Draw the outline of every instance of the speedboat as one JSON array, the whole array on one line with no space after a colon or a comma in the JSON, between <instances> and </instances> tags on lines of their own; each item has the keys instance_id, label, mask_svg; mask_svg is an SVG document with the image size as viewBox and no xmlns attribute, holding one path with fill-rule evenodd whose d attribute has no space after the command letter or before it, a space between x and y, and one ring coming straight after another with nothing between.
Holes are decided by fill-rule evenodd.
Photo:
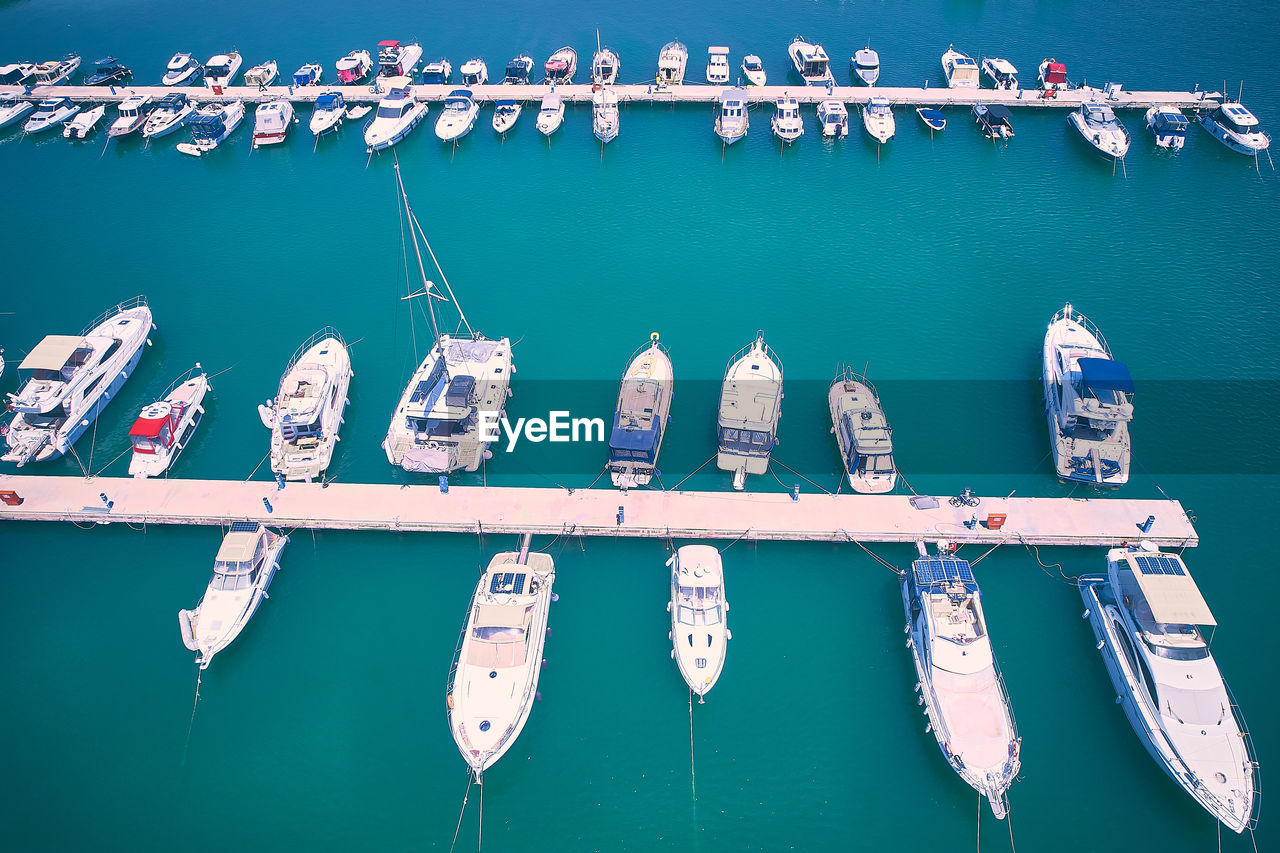
<instances>
[{"instance_id":1,"label":"speedboat","mask_svg":"<svg viewBox=\"0 0 1280 853\"><path fill-rule=\"evenodd\" d=\"M239 72L242 64L242 58L238 52L233 51L228 54L216 55L210 58L205 64L202 71L204 85L209 88L220 89L230 86Z\"/></svg>"},{"instance_id":2,"label":"speedboat","mask_svg":"<svg viewBox=\"0 0 1280 853\"><path fill-rule=\"evenodd\" d=\"M49 86L62 84L68 81L81 65L81 56L74 54L68 54L63 59L41 63L35 66L34 77L34 86Z\"/></svg>"},{"instance_id":3,"label":"speedboat","mask_svg":"<svg viewBox=\"0 0 1280 853\"><path fill-rule=\"evenodd\" d=\"M196 662L200 670L206 669L215 655L232 642L241 632L267 595L269 585L279 567L279 559L289 537L271 531L258 522L237 521L232 523L217 553L211 578L199 603L193 610L180 610L178 616L181 637L187 649L196 652Z\"/></svg>"},{"instance_id":4,"label":"speedboat","mask_svg":"<svg viewBox=\"0 0 1280 853\"><path fill-rule=\"evenodd\" d=\"M728 60L729 48L721 46L713 46L708 49L708 61L705 73L705 78L708 83L717 84L727 84L730 78L730 68Z\"/></svg>"},{"instance_id":5,"label":"speedboat","mask_svg":"<svg viewBox=\"0 0 1280 853\"><path fill-rule=\"evenodd\" d=\"M781 361L765 342L763 332L758 332L755 340L735 354L729 361L722 381L717 422L717 465L720 470L731 472L734 490L743 490L747 474L767 474L772 449L776 446L783 394L783 373Z\"/></svg>"},{"instance_id":6,"label":"speedboat","mask_svg":"<svg viewBox=\"0 0 1280 853\"><path fill-rule=\"evenodd\" d=\"M566 46L555 51L544 65L546 83L553 84L571 84L576 73L577 53L573 48Z\"/></svg>"},{"instance_id":7,"label":"speedboat","mask_svg":"<svg viewBox=\"0 0 1280 853\"><path fill-rule=\"evenodd\" d=\"M256 106L252 144L254 148L283 142L294 119L294 107L288 99L276 99Z\"/></svg>"},{"instance_id":8,"label":"speedboat","mask_svg":"<svg viewBox=\"0 0 1280 853\"><path fill-rule=\"evenodd\" d=\"M446 703L450 729L459 750L477 781L512 747L526 724L535 701L543 660L555 574L554 559L548 554L528 551L527 547L520 551L495 554L474 590L446 689Z\"/></svg>"},{"instance_id":9,"label":"speedboat","mask_svg":"<svg viewBox=\"0 0 1280 853\"><path fill-rule=\"evenodd\" d=\"M6 437L8 449L2 461L16 462L20 467L31 461L41 462L59 458L67 452L133 374L153 326L152 315L144 297L139 296L109 309L89 324L79 336L49 335L34 347L17 367L25 381L18 394L8 394L8 408L15 412Z\"/></svg>"},{"instance_id":10,"label":"speedboat","mask_svg":"<svg viewBox=\"0 0 1280 853\"><path fill-rule=\"evenodd\" d=\"M460 68L463 86L470 87L488 84L488 77L487 66L482 58L473 58L464 62Z\"/></svg>"},{"instance_id":11,"label":"speedboat","mask_svg":"<svg viewBox=\"0 0 1280 853\"><path fill-rule=\"evenodd\" d=\"M1260 800L1257 777L1258 761L1249 729L1201 631L1201 626L1216 626L1216 621L1181 557L1145 542L1108 550L1106 575L1082 575L1078 582L1085 610L1117 698L1138 738L1157 764L1217 820L1237 833L1256 828Z\"/></svg>"},{"instance_id":12,"label":"speedboat","mask_svg":"<svg viewBox=\"0 0 1280 853\"><path fill-rule=\"evenodd\" d=\"M454 142L466 136L475 125L479 112L479 107L473 98L471 89L455 89L449 93L443 104L442 111L435 124L435 132L439 139L446 142Z\"/></svg>"},{"instance_id":13,"label":"speedboat","mask_svg":"<svg viewBox=\"0 0 1280 853\"><path fill-rule=\"evenodd\" d=\"M249 86L255 86L261 89L271 85L278 78L278 64L276 60L268 60L268 61L255 66L244 73L244 85Z\"/></svg>"},{"instance_id":14,"label":"speedboat","mask_svg":"<svg viewBox=\"0 0 1280 853\"><path fill-rule=\"evenodd\" d=\"M809 43L797 36L789 46L788 51L795 69L806 85L834 86L834 76L830 69L828 56L820 44Z\"/></svg>"},{"instance_id":15,"label":"speedboat","mask_svg":"<svg viewBox=\"0 0 1280 853\"><path fill-rule=\"evenodd\" d=\"M38 107L24 125L23 129L24 133L31 134L45 132L61 125L80 111L80 107L67 97L46 99L40 102Z\"/></svg>"},{"instance_id":16,"label":"speedboat","mask_svg":"<svg viewBox=\"0 0 1280 853\"><path fill-rule=\"evenodd\" d=\"M549 136L559 129L564 120L565 108L561 96L555 93L549 93L543 97L536 120L536 129L545 136Z\"/></svg>"},{"instance_id":17,"label":"speedboat","mask_svg":"<svg viewBox=\"0 0 1280 853\"><path fill-rule=\"evenodd\" d=\"M198 364L170 386L160 400L149 404L142 409L129 432L132 449L128 471L129 475L136 478L145 478L166 474L189 443L205 412L202 404L211 387L205 374Z\"/></svg>"},{"instance_id":18,"label":"speedboat","mask_svg":"<svg viewBox=\"0 0 1280 853\"><path fill-rule=\"evenodd\" d=\"M169 61L161 82L166 86L179 86L190 83L195 77L201 73L201 66L191 53L175 53Z\"/></svg>"},{"instance_id":19,"label":"speedboat","mask_svg":"<svg viewBox=\"0 0 1280 853\"><path fill-rule=\"evenodd\" d=\"M946 118L944 113L940 109L921 106L916 109L917 114L922 122L933 131L940 131L946 128Z\"/></svg>"},{"instance_id":20,"label":"speedboat","mask_svg":"<svg viewBox=\"0 0 1280 853\"><path fill-rule=\"evenodd\" d=\"M340 91L327 91L317 97L309 123L309 130L316 136L320 136L330 131L336 130L340 126L345 115L345 99Z\"/></svg>"},{"instance_id":21,"label":"speedboat","mask_svg":"<svg viewBox=\"0 0 1280 853\"><path fill-rule=\"evenodd\" d=\"M514 127L522 111L522 104L516 100L499 100L495 104L492 120L493 129L503 135Z\"/></svg>"},{"instance_id":22,"label":"speedboat","mask_svg":"<svg viewBox=\"0 0 1280 853\"><path fill-rule=\"evenodd\" d=\"M403 45L397 40L385 40L378 43L378 69L377 76L381 78L391 78L408 77L412 78L423 55L422 47L415 43Z\"/></svg>"},{"instance_id":23,"label":"speedboat","mask_svg":"<svg viewBox=\"0 0 1280 853\"><path fill-rule=\"evenodd\" d=\"M715 132L727 146L747 136L749 125L747 93L742 89L735 88L723 91L718 98L718 108L714 126Z\"/></svg>"},{"instance_id":24,"label":"speedboat","mask_svg":"<svg viewBox=\"0 0 1280 853\"><path fill-rule=\"evenodd\" d=\"M1269 148L1270 138L1261 128L1257 118L1239 102L1227 101L1211 112L1200 113L1198 120L1202 127L1231 150L1250 156L1255 156Z\"/></svg>"},{"instance_id":25,"label":"speedboat","mask_svg":"<svg viewBox=\"0 0 1280 853\"><path fill-rule=\"evenodd\" d=\"M36 65L26 62L0 65L0 86L23 86L34 85L33 79L36 71Z\"/></svg>"},{"instance_id":26,"label":"speedboat","mask_svg":"<svg viewBox=\"0 0 1280 853\"><path fill-rule=\"evenodd\" d=\"M1128 425L1132 418L1134 385L1127 366L1115 360L1100 330L1069 303L1050 320L1044 343L1043 360L1043 382L1050 441L1057 474L1060 479L1109 486L1122 486L1129 478L1131 449Z\"/></svg>"},{"instance_id":27,"label":"speedboat","mask_svg":"<svg viewBox=\"0 0 1280 853\"><path fill-rule=\"evenodd\" d=\"M618 97L611 88L603 88L593 94L592 99L593 121L593 134L603 143L608 143L618 136L620 128L620 117L618 105Z\"/></svg>"},{"instance_id":28,"label":"speedboat","mask_svg":"<svg viewBox=\"0 0 1280 853\"><path fill-rule=\"evenodd\" d=\"M108 129L108 137L113 138L128 135L143 127L147 120L151 109L151 99L149 95L135 95L127 98L118 105L118 116Z\"/></svg>"},{"instance_id":29,"label":"speedboat","mask_svg":"<svg viewBox=\"0 0 1280 853\"><path fill-rule=\"evenodd\" d=\"M1128 131L1118 119L1110 106L1102 103L1094 102L1085 102L1069 114L1068 121L1080 134L1083 139L1097 152L1113 160L1126 157L1130 144L1130 137Z\"/></svg>"},{"instance_id":30,"label":"speedboat","mask_svg":"<svg viewBox=\"0 0 1280 853\"><path fill-rule=\"evenodd\" d=\"M535 61L527 54L521 54L508 62L506 67L502 85L527 85L530 81L530 77Z\"/></svg>"},{"instance_id":31,"label":"speedboat","mask_svg":"<svg viewBox=\"0 0 1280 853\"><path fill-rule=\"evenodd\" d=\"M393 88L380 100L374 117L364 129L364 138L367 146L372 152L393 146L403 139L428 114L428 105L415 100L409 93L409 82L403 78L404 87Z\"/></svg>"},{"instance_id":32,"label":"speedboat","mask_svg":"<svg viewBox=\"0 0 1280 853\"><path fill-rule=\"evenodd\" d=\"M1184 146L1189 122L1185 115L1175 107L1152 106L1145 114L1145 123L1154 135L1157 146L1163 148L1175 151L1181 150Z\"/></svg>"},{"instance_id":33,"label":"speedboat","mask_svg":"<svg viewBox=\"0 0 1280 853\"><path fill-rule=\"evenodd\" d=\"M850 69L853 73L855 78L872 87L877 83L880 72L880 65L878 53L869 46L856 52L850 61Z\"/></svg>"},{"instance_id":34,"label":"speedboat","mask_svg":"<svg viewBox=\"0 0 1280 853\"><path fill-rule=\"evenodd\" d=\"M409 472L445 475L460 469L474 473L491 454L487 448L496 438L510 392L510 382L514 369L509 338L492 340L475 331L468 322L441 270L446 292L442 293L418 266L422 275L422 289L403 298L423 297L434 334L430 350L410 378L399 401L382 444L389 462ZM427 243L408 200L397 165L395 170L404 216L402 230L407 225L415 254L421 259L419 236ZM444 301L456 308L459 322L457 334L441 333L437 311L438 303ZM435 260L428 243L428 254Z\"/></svg>"},{"instance_id":35,"label":"speedboat","mask_svg":"<svg viewBox=\"0 0 1280 853\"><path fill-rule=\"evenodd\" d=\"M607 466L613 485L623 489L648 485L656 471L657 461L668 420L673 393L673 370L668 351L655 331L651 336L650 342L635 353L624 371L609 441L609 460Z\"/></svg>"},{"instance_id":36,"label":"speedboat","mask_svg":"<svg viewBox=\"0 0 1280 853\"><path fill-rule=\"evenodd\" d=\"M616 52L606 46L598 49L592 58L591 77L593 83L602 86L611 86L616 82L620 69L620 60Z\"/></svg>"},{"instance_id":37,"label":"speedboat","mask_svg":"<svg viewBox=\"0 0 1280 853\"><path fill-rule=\"evenodd\" d=\"M894 488L897 475L893 457L892 430L885 416L877 393L866 377L845 368L830 385L828 397L830 413L840 455L851 486L858 493L886 493Z\"/></svg>"},{"instance_id":38,"label":"speedboat","mask_svg":"<svg viewBox=\"0 0 1280 853\"><path fill-rule=\"evenodd\" d=\"M1005 59L996 57L984 57L981 62L981 69L992 82L994 89L1016 91L1020 87L1017 79L1018 69Z\"/></svg>"},{"instance_id":39,"label":"speedboat","mask_svg":"<svg viewBox=\"0 0 1280 853\"><path fill-rule=\"evenodd\" d=\"M242 101L237 100L224 104L211 104L196 111L195 115L187 123L192 133L192 143L181 143L176 146L178 151L198 157L215 149L223 141L230 136L243 120L246 110Z\"/></svg>"},{"instance_id":40,"label":"speedboat","mask_svg":"<svg viewBox=\"0 0 1280 853\"><path fill-rule=\"evenodd\" d=\"M1051 57L1044 59L1038 68L1038 82L1046 97L1054 97L1057 91L1066 91L1070 85L1067 79L1065 65Z\"/></svg>"},{"instance_id":41,"label":"speedboat","mask_svg":"<svg viewBox=\"0 0 1280 853\"><path fill-rule=\"evenodd\" d=\"M363 81L372 71L373 63L370 54L367 50L360 49L352 51L335 62L335 68L340 84L354 84Z\"/></svg>"},{"instance_id":42,"label":"speedboat","mask_svg":"<svg viewBox=\"0 0 1280 853\"><path fill-rule=\"evenodd\" d=\"M36 108L36 104L26 100L20 100L14 95L0 95L0 129L21 121Z\"/></svg>"},{"instance_id":43,"label":"speedboat","mask_svg":"<svg viewBox=\"0 0 1280 853\"><path fill-rule=\"evenodd\" d=\"M323 69L321 65L317 63L307 63L300 67L293 76L293 88L319 85L322 81Z\"/></svg>"},{"instance_id":44,"label":"speedboat","mask_svg":"<svg viewBox=\"0 0 1280 853\"><path fill-rule=\"evenodd\" d=\"M195 105L188 100L186 94L174 92L155 102L142 129L142 134L145 139L157 138L170 134L187 123L195 111Z\"/></svg>"},{"instance_id":45,"label":"speedboat","mask_svg":"<svg viewBox=\"0 0 1280 853\"><path fill-rule=\"evenodd\" d=\"M347 344L333 327L324 327L307 339L295 352L282 375L275 398L257 407L264 426L271 430L270 453L271 470L287 480L306 480L322 477L330 465L343 420L349 384L353 374Z\"/></svg>"},{"instance_id":46,"label":"speedboat","mask_svg":"<svg viewBox=\"0 0 1280 853\"><path fill-rule=\"evenodd\" d=\"M765 86L767 81L767 76L762 61L758 55L753 54L749 54L744 56L741 68L742 73L748 86Z\"/></svg>"},{"instance_id":47,"label":"speedboat","mask_svg":"<svg viewBox=\"0 0 1280 853\"><path fill-rule=\"evenodd\" d=\"M1012 127L1010 111L1004 105L976 103L973 108L975 119L985 137L992 140L1001 139L1007 140L1015 135Z\"/></svg>"},{"instance_id":48,"label":"speedboat","mask_svg":"<svg viewBox=\"0 0 1280 853\"><path fill-rule=\"evenodd\" d=\"M849 123L849 113L844 103L836 100L826 100L819 103L817 113L824 137L836 137L843 138L848 135Z\"/></svg>"},{"instance_id":49,"label":"speedboat","mask_svg":"<svg viewBox=\"0 0 1280 853\"><path fill-rule=\"evenodd\" d=\"M105 114L106 108L103 104L80 112L72 119L63 124L63 138L71 138L84 139L96 126Z\"/></svg>"},{"instance_id":50,"label":"speedboat","mask_svg":"<svg viewBox=\"0 0 1280 853\"><path fill-rule=\"evenodd\" d=\"M779 97L775 103L775 111L771 119L771 126L773 134L785 144L790 144L803 135L804 129L798 102L794 97Z\"/></svg>"},{"instance_id":51,"label":"speedboat","mask_svg":"<svg viewBox=\"0 0 1280 853\"><path fill-rule=\"evenodd\" d=\"M862 115L864 127L867 133L879 143L883 144L893 137L896 131L896 125L890 101L885 98L873 97L862 107Z\"/></svg>"},{"instance_id":52,"label":"speedboat","mask_svg":"<svg viewBox=\"0 0 1280 853\"><path fill-rule=\"evenodd\" d=\"M120 84L132 77L132 71L114 57L106 57L95 62L95 71L84 79L84 85L91 86L111 86Z\"/></svg>"},{"instance_id":53,"label":"speedboat","mask_svg":"<svg viewBox=\"0 0 1280 853\"><path fill-rule=\"evenodd\" d=\"M430 85L447 85L451 82L452 66L448 59L441 57L424 65L422 75L423 83Z\"/></svg>"},{"instance_id":54,"label":"speedboat","mask_svg":"<svg viewBox=\"0 0 1280 853\"><path fill-rule=\"evenodd\" d=\"M952 44L942 56L941 62L948 87L955 88L979 88L979 68L976 62L968 55L954 49Z\"/></svg>"},{"instance_id":55,"label":"speedboat","mask_svg":"<svg viewBox=\"0 0 1280 853\"><path fill-rule=\"evenodd\" d=\"M1020 771L1020 741L1004 681L994 655L979 589L969 563L943 552L933 557L919 544L920 556L902 576L901 585L909 645L918 680L916 688L929 720L929 726L945 758L961 778L987 800L995 818L1004 819L1008 813L1007 792Z\"/></svg>"},{"instance_id":56,"label":"speedboat","mask_svg":"<svg viewBox=\"0 0 1280 853\"><path fill-rule=\"evenodd\" d=\"M688 58L688 50L684 44L678 41L671 41L664 45L659 54L656 82L660 85L679 85L683 84Z\"/></svg>"},{"instance_id":57,"label":"speedboat","mask_svg":"<svg viewBox=\"0 0 1280 853\"><path fill-rule=\"evenodd\" d=\"M689 688L703 703L705 695L714 687L723 670L727 649L727 641L733 637L727 626L728 603L725 596L725 584L721 554L716 548L705 545L687 545L679 548L666 564L671 570L671 597L667 606L671 620L672 657Z\"/></svg>"}]
</instances>

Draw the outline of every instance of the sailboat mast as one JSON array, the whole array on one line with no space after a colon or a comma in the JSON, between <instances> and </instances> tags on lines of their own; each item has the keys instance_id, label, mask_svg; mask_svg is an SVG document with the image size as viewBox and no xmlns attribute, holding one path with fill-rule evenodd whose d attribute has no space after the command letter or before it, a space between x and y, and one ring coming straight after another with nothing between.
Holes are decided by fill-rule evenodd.
<instances>
[{"instance_id":1,"label":"sailboat mast","mask_svg":"<svg viewBox=\"0 0 1280 853\"><path fill-rule=\"evenodd\" d=\"M424 288L423 292L427 297L429 315L432 325L436 345L438 345L440 334L431 292L432 283L426 279L425 270L415 230L417 222L410 205L403 183L397 160L394 167L401 196L410 226L410 235Z\"/></svg>"}]
</instances>

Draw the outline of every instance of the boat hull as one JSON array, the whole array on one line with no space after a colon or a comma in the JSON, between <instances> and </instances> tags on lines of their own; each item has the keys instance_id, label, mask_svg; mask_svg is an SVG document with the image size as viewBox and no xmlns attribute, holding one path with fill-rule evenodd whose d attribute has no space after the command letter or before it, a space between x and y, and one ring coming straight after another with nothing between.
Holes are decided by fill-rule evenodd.
<instances>
[{"instance_id":1,"label":"boat hull","mask_svg":"<svg viewBox=\"0 0 1280 853\"><path fill-rule=\"evenodd\" d=\"M366 144L371 151L377 151L392 147L404 139L427 115L427 108L425 104L416 104L408 118L386 136L371 140L369 134L372 124L366 129L365 138Z\"/></svg>"},{"instance_id":2,"label":"boat hull","mask_svg":"<svg viewBox=\"0 0 1280 853\"><path fill-rule=\"evenodd\" d=\"M264 560L264 565L258 582L255 586L244 608L228 628L212 638L202 638L195 636L198 629L202 605L198 605L194 610L179 611L180 632L187 647L195 646L197 667L201 670L207 669L216 655L232 643L242 632L267 596L269 586L279 568L279 560L284 547L289 541L287 536L279 535L272 543Z\"/></svg>"}]
</instances>

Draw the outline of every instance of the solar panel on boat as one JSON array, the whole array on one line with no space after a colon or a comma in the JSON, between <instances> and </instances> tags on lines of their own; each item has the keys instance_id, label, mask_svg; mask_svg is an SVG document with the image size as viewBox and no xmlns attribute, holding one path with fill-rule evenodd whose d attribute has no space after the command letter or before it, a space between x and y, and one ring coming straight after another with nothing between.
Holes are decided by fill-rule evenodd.
<instances>
[{"instance_id":1,"label":"solar panel on boat","mask_svg":"<svg viewBox=\"0 0 1280 853\"><path fill-rule=\"evenodd\" d=\"M1182 576L1186 574L1185 570L1177 559L1166 556L1137 556L1133 559L1142 574L1151 575L1159 575Z\"/></svg>"},{"instance_id":2,"label":"solar panel on boat","mask_svg":"<svg viewBox=\"0 0 1280 853\"><path fill-rule=\"evenodd\" d=\"M231 522L230 532L256 532L260 526L258 522L241 521Z\"/></svg>"},{"instance_id":3,"label":"solar panel on boat","mask_svg":"<svg viewBox=\"0 0 1280 853\"><path fill-rule=\"evenodd\" d=\"M526 573L495 573L491 582L490 594L512 594L519 595L523 593L525 583Z\"/></svg>"},{"instance_id":4,"label":"solar panel on boat","mask_svg":"<svg viewBox=\"0 0 1280 853\"><path fill-rule=\"evenodd\" d=\"M970 565L967 561L952 557L925 557L915 561L914 569L918 583L925 585L958 581L967 584L976 585L976 580L973 575Z\"/></svg>"}]
</instances>

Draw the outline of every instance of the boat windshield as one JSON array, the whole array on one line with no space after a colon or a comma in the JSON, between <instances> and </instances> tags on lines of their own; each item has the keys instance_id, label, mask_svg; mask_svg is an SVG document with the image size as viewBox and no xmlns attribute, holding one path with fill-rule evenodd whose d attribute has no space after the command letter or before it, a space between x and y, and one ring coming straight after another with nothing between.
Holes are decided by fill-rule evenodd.
<instances>
[{"instance_id":1,"label":"boat windshield","mask_svg":"<svg viewBox=\"0 0 1280 853\"><path fill-rule=\"evenodd\" d=\"M755 71L763 69L761 61L757 59L758 60L744 60L744 68L749 71Z\"/></svg>"},{"instance_id":2,"label":"boat windshield","mask_svg":"<svg viewBox=\"0 0 1280 853\"><path fill-rule=\"evenodd\" d=\"M719 432L719 445L722 450L755 455L766 455L771 451L776 441L768 431L720 427Z\"/></svg>"},{"instance_id":3,"label":"boat windshield","mask_svg":"<svg viewBox=\"0 0 1280 853\"><path fill-rule=\"evenodd\" d=\"M415 435L416 439L423 440L431 438L446 438L456 435L460 435L466 433L466 426L463 422L452 419L406 417L406 428Z\"/></svg>"},{"instance_id":4,"label":"boat windshield","mask_svg":"<svg viewBox=\"0 0 1280 853\"><path fill-rule=\"evenodd\" d=\"M205 76L216 78L226 77L229 71L229 66L223 65L218 66L206 66L204 72Z\"/></svg>"},{"instance_id":5,"label":"boat windshield","mask_svg":"<svg viewBox=\"0 0 1280 853\"><path fill-rule=\"evenodd\" d=\"M524 627L477 626L473 630L473 636L478 639L496 643L522 642L526 632Z\"/></svg>"},{"instance_id":6,"label":"boat windshield","mask_svg":"<svg viewBox=\"0 0 1280 853\"><path fill-rule=\"evenodd\" d=\"M719 624L721 620L721 608L720 591L718 587L692 587L683 585L678 587L678 602L677 619L683 625L710 625ZM697 617L700 613L702 617L700 621Z\"/></svg>"},{"instance_id":7,"label":"boat windshield","mask_svg":"<svg viewBox=\"0 0 1280 853\"><path fill-rule=\"evenodd\" d=\"M1227 709L1223 699L1223 694L1215 690L1193 690L1161 684L1159 690L1160 709L1162 714L1172 717L1185 725L1206 726L1217 726L1227 717Z\"/></svg>"},{"instance_id":8,"label":"boat windshield","mask_svg":"<svg viewBox=\"0 0 1280 853\"><path fill-rule=\"evenodd\" d=\"M858 469L861 473L868 474L893 474L894 466L891 453L878 455L864 456L859 458L858 465Z\"/></svg>"},{"instance_id":9,"label":"boat windshield","mask_svg":"<svg viewBox=\"0 0 1280 853\"><path fill-rule=\"evenodd\" d=\"M249 588L253 582L253 564L249 561L241 561L233 562L220 560L215 563L213 576L210 585L213 590L220 591L235 591Z\"/></svg>"},{"instance_id":10,"label":"boat windshield","mask_svg":"<svg viewBox=\"0 0 1280 853\"><path fill-rule=\"evenodd\" d=\"M379 106L377 113L377 118L382 118L395 119L401 117L409 104L383 104Z\"/></svg>"},{"instance_id":11,"label":"boat windshield","mask_svg":"<svg viewBox=\"0 0 1280 853\"><path fill-rule=\"evenodd\" d=\"M281 422L281 438L287 442L297 442L309 438L321 438L323 431L321 423L318 419L305 423L297 423Z\"/></svg>"}]
</instances>

